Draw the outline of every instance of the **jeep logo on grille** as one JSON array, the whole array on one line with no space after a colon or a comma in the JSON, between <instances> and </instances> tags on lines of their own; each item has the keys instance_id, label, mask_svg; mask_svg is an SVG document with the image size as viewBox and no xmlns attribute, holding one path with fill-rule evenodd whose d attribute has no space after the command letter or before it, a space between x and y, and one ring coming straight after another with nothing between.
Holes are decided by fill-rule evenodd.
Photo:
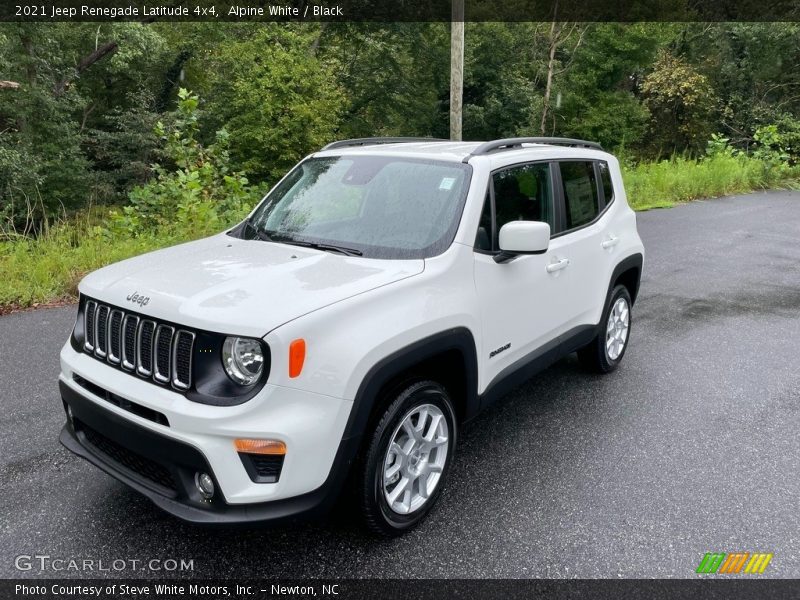
<instances>
[{"instance_id":1,"label":"jeep logo on grille","mask_svg":"<svg viewBox=\"0 0 800 600\"><path fill-rule=\"evenodd\" d=\"M138 294L138 290L127 297L127 300L131 302L139 305L142 307L146 306L150 302L150 297L143 296Z\"/></svg>"}]
</instances>

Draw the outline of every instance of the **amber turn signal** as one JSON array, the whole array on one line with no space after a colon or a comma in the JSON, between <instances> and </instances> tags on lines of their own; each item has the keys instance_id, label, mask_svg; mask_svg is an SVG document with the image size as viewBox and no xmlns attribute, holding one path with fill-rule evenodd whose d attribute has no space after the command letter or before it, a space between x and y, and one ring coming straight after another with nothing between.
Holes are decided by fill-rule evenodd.
<instances>
[{"instance_id":1,"label":"amber turn signal","mask_svg":"<svg viewBox=\"0 0 800 600\"><path fill-rule=\"evenodd\" d=\"M289 350L289 378L295 378L299 376L302 370L306 352L306 344L304 339L295 339L290 343Z\"/></svg>"},{"instance_id":2,"label":"amber turn signal","mask_svg":"<svg viewBox=\"0 0 800 600\"><path fill-rule=\"evenodd\" d=\"M240 453L270 455L286 455L286 446L284 442L275 440L236 439L235 444L236 451Z\"/></svg>"}]
</instances>

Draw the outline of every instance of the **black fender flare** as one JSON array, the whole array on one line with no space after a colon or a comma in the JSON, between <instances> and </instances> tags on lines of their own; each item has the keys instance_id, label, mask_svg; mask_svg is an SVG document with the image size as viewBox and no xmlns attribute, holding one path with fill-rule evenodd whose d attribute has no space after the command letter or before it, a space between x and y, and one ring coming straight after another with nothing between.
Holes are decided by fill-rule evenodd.
<instances>
[{"instance_id":1,"label":"black fender flare","mask_svg":"<svg viewBox=\"0 0 800 600\"><path fill-rule=\"evenodd\" d=\"M643 261L643 255L640 253L636 253L627 257L618 263L614 269L609 280L609 283L604 305L605 306L608 302L614 287L615 282L622 273L629 270L634 267L638 269L638 276L636 280L634 289L631 292L631 299L634 304L638 295L642 271Z\"/></svg>"},{"instance_id":2,"label":"black fender flare","mask_svg":"<svg viewBox=\"0 0 800 600\"><path fill-rule=\"evenodd\" d=\"M464 359L466 392L464 411L465 420L477 413L479 408L479 400L477 392L478 376L477 347L471 331L465 327L456 327L426 337L396 351L378 361L366 374L357 391L343 437L347 438L360 437L364 433L379 393L384 386L395 378L415 365L441 353L453 350L459 351Z\"/></svg>"}]
</instances>

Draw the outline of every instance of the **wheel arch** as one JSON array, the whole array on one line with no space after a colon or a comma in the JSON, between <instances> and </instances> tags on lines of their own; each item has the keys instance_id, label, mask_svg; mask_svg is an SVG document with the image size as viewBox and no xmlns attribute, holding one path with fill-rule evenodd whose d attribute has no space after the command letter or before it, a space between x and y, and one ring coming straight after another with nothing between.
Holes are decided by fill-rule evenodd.
<instances>
[{"instance_id":1,"label":"wheel arch","mask_svg":"<svg viewBox=\"0 0 800 600\"><path fill-rule=\"evenodd\" d=\"M450 395L459 421L466 421L477 413L479 406L477 390L478 372L476 344L472 332L463 326L446 330L417 341L388 355L373 365L362 381L356 393L348 422L345 429L345 437L361 436L389 398L393 390L413 380L425 378L434 380L443 385Z\"/></svg>"},{"instance_id":2,"label":"wheel arch","mask_svg":"<svg viewBox=\"0 0 800 600\"><path fill-rule=\"evenodd\" d=\"M631 298L632 304L635 304L640 286L643 256L640 252L627 257L617 264L611 276L605 303L607 304L614 288L618 285L624 285L627 289Z\"/></svg>"}]
</instances>

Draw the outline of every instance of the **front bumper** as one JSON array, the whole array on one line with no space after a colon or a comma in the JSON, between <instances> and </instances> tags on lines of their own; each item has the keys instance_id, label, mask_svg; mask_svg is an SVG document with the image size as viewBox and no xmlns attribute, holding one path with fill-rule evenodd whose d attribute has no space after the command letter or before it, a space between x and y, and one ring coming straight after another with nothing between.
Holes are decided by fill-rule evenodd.
<instances>
[{"instance_id":1,"label":"front bumper","mask_svg":"<svg viewBox=\"0 0 800 600\"><path fill-rule=\"evenodd\" d=\"M205 523L229 523L273 520L326 509L337 496L357 450L358 440L344 434L352 402L268 384L254 399L235 407L220 407L197 404L179 394L120 371L75 350L67 343L61 353L62 371L59 382L62 398L73 414L59 437L65 447L142 493L166 511L186 520ZM278 439L286 442L287 452L277 484L253 482L233 445L234 438ZM193 480L198 471L210 474L217 490L210 502L202 499ZM136 406L138 413L116 405L99 395L94 386ZM165 418L159 422L151 418L154 411Z\"/></svg>"},{"instance_id":2,"label":"front bumper","mask_svg":"<svg viewBox=\"0 0 800 600\"><path fill-rule=\"evenodd\" d=\"M341 488L356 450L358 440L354 438L342 440L334 460L335 467L324 484L312 492L289 498L270 502L232 505L227 503L219 492L210 500L204 500L194 486L194 473L200 471L209 472L217 484L217 478L202 453L195 448L145 429L99 406L60 381L61 396L71 415L61 432L59 440L66 448L147 497L160 508L177 517L191 522L210 524L233 524L283 520L302 515L308 517L324 513L332 506ZM142 471L158 471L158 475L145 476ZM166 483L163 474L167 474L173 485Z\"/></svg>"}]
</instances>

